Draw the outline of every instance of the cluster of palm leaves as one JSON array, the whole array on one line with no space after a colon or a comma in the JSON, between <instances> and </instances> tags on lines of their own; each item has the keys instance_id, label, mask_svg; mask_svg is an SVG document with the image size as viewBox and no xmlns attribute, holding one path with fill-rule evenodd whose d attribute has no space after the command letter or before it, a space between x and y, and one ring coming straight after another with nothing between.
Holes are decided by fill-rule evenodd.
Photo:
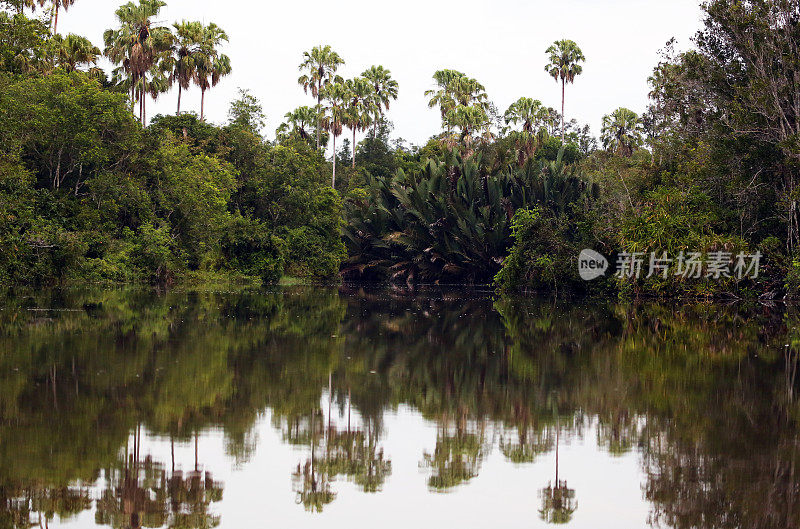
<instances>
[{"instance_id":1,"label":"cluster of palm leaves","mask_svg":"<svg viewBox=\"0 0 800 529\"><path fill-rule=\"evenodd\" d=\"M139 0L138 4L130 1L115 11L120 27L107 30L104 35L105 55L118 66L113 73L113 82L130 93L131 105L138 101L140 121L144 124L146 120L146 102L148 96L155 99L176 83L179 89L178 110L180 114L181 95L193 82L201 91L201 119L204 118L205 93L231 71L230 59L218 51L219 44L228 39L227 34L215 24L205 25L199 22L183 22L173 24L174 33L170 27L154 25L153 20L167 3L160 0Z\"/></svg>"},{"instance_id":2,"label":"cluster of palm leaves","mask_svg":"<svg viewBox=\"0 0 800 529\"><path fill-rule=\"evenodd\" d=\"M419 174L406 174L400 169L393 178L367 177L368 195L362 200L348 201L347 224L344 234L350 257L344 264L342 271L344 278L381 280L387 278L395 282L474 283L490 283L501 267L512 243L511 226L514 213L521 208L537 206L546 208L555 215L566 215L573 204L593 195L595 190L564 164L560 156L555 162L530 160L524 167L509 167L494 175L482 174L479 160L465 158L455 150L445 155L444 161L431 160Z\"/></svg>"},{"instance_id":3,"label":"cluster of palm leaves","mask_svg":"<svg viewBox=\"0 0 800 529\"><path fill-rule=\"evenodd\" d=\"M452 148L458 145L463 146L464 153L467 157L473 153L476 143L487 142L493 138L490 132L491 122L489 115L490 105L484 86L476 80L456 70L444 69L434 73L433 77L437 88L425 91L425 96L429 98L428 104L430 108L439 107L442 121L442 125L446 132L444 137L445 143Z\"/></svg>"},{"instance_id":4,"label":"cluster of palm leaves","mask_svg":"<svg viewBox=\"0 0 800 529\"><path fill-rule=\"evenodd\" d=\"M643 127L640 117L633 111L626 108L618 108L609 115L603 117L601 134L601 138L605 149L622 156L629 157L633 154L635 150L643 145Z\"/></svg>"}]
</instances>

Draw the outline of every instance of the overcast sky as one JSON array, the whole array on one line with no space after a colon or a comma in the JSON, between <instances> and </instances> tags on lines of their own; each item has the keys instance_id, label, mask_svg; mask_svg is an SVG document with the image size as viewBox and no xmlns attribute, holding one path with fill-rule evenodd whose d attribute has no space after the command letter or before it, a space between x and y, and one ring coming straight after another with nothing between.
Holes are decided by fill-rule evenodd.
<instances>
[{"instance_id":1,"label":"overcast sky","mask_svg":"<svg viewBox=\"0 0 800 529\"><path fill-rule=\"evenodd\" d=\"M545 73L546 49L556 39L568 38L577 41L587 57L583 74L567 91L566 117L590 124L597 136L603 115L622 105L641 113L647 105L647 78L658 61L658 52L670 37L677 37L679 50L691 47L691 38L701 24L699 0L412 0L391 3L378 0L353 0L327 1L169 0L158 21L166 25L183 19L217 23L227 31L231 40L223 49L232 58L233 72L205 97L207 117L218 124L226 121L228 104L236 95L237 87L249 88L262 102L268 118L266 136L272 137L284 114L297 106L314 103L296 82L303 51L321 43L330 44L347 62L340 72L345 77L356 76L373 63L388 67L400 85L399 97L388 113L396 128L392 135L420 145L441 128L437 111L428 109L423 92L432 86L432 72L445 67L460 70L484 83L491 100L503 111L520 96L534 97L557 109L560 105L560 86ZM122 0L78 0L59 20L59 32L84 34L102 49L102 32L116 25L114 12ZM148 115L176 112L177 92L164 94L155 105L149 102ZM194 88L184 96L183 109L199 111L200 91Z\"/></svg>"}]
</instances>

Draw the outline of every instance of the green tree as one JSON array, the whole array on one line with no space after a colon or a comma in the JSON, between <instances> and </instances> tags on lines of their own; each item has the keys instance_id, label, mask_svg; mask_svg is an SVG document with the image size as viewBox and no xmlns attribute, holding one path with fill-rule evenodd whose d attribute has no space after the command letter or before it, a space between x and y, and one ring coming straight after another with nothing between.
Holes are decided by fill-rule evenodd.
<instances>
[{"instance_id":1,"label":"green tree","mask_svg":"<svg viewBox=\"0 0 800 529\"><path fill-rule=\"evenodd\" d=\"M170 85L178 84L178 99L176 115L180 115L181 109L182 91L188 90L195 77L197 66L197 56L200 51L200 42L202 38L203 26L201 22L195 21L191 22L184 21L173 24L175 38L172 47L171 54L164 62L164 69L169 72L169 81Z\"/></svg>"},{"instance_id":2,"label":"green tree","mask_svg":"<svg viewBox=\"0 0 800 529\"><path fill-rule=\"evenodd\" d=\"M104 34L105 54L113 63L121 65L117 78L121 80L121 73L128 77L125 85L131 92L131 102L138 98L139 104L140 123L144 126L146 122L146 97L151 91L148 87L148 78L159 72L158 66L164 58L168 57L172 48L173 36L168 27L152 26L152 19L158 16L162 7L167 4L161 0L139 0L138 4L130 2L120 7L115 13L120 26L118 29L109 29Z\"/></svg>"},{"instance_id":3,"label":"green tree","mask_svg":"<svg viewBox=\"0 0 800 529\"><path fill-rule=\"evenodd\" d=\"M222 77L229 75L232 71L230 58L226 55L219 52L218 48L221 43L228 40L227 34L216 24L212 23L202 28L199 41L199 49L196 59L196 65L194 75L195 82L201 90L201 106L200 119L204 120L204 104L206 91L218 84Z\"/></svg>"},{"instance_id":4,"label":"green tree","mask_svg":"<svg viewBox=\"0 0 800 529\"><path fill-rule=\"evenodd\" d=\"M95 65L101 53L100 49L95 46L86 38L74 34L70 34L63 38L59 35L55 35L53 39L56 49L56 55L58 64L68 72L76 71L79 65Z\"/></svg>"},{"instance_id":5,"label":"green tree","mask_svg":"<svg viewBox=\"0 0 800 529\"><path fill-rule=\"evenodd\" d=\"M544 125L548 114L547 110L540 101L525 97L522 97L510 105L504 115L504 120L507 126L514 125L520 125L520 130L512 133L520 147L518 156L519 164L523 165L525 161L533 157L544 132Z\"/></svg>"},{"instance_id":6,"label":"green tree","mask_svg":"<svg viewBox=\"0 0 800 529\"><path fill-rule=\"evenodd\" d=\"M343 82L336 82L326 86L323 90L322 95L323 99L327 102L323 124L324 128L332 135L333 145L333 171L331 187L335 189L336 179L336 138L342 134L343 127L348 119L348 104L350 100L350 94L346 86Z\"/></svg>"},{"instance_id":7,"label":"green tree","mask_svg":"<svg viewBox=\"0 0 800 529\"><path fill-rule=\"evenodd\" d=\"M324 118L322 111L323 91L328 84L342 81L335 74L339 67L344 64L344 60L328 45L314 47L310 52L304 52L303 61L299 66L299 70L306 72L298 78L298 82L303 88L305 93L310 93L317 101L317 112L316 143L317 150L321 145L321 138L322 122Z\"/></svg>"},{"instance_id":8,"label":"green tree","mask_svg":"<svg viewBox=\"0 0 800 529\"><path fill-rule=\"evenodd\" d=\"M561 115L562 143L564 142L566 131L564 122L565 98L565 88L567 83L574 83L576 77L582 73L583 69L580 63L585 61L585 57L582 51L574 41L568 40L555 41L546 51L549 56L549 62L545 67L546 72L557 81L561 80L562 88L562 104Z\"/></svg>"},{"instance_id":9,"label":"green tree","mask_svg":"<svg viewBox=\"0 0 800 529\"><path fill-rule=\"evenodd\" d=\"M643 144L641 120L636 113L626 108L619 108L610 114L603 117L602 125L601 138L603 142L604 148L616 154L627 157L632 156L635 150Z\"/></svg>"},{"instance_id":10,"label":"green tree","mask_svg":"<svg viewBox=\"0 0 800 529\"><path fill-rule=\"evenodd\" d=\"M373 65L362 73L362 77L366 78L372 85L373 89L373 100L370 105L373 116L373 136L377 136L377 130L378 122L383 119L385 111L388 111L392 100L396 100L398 96L399 84L391 76L391 71L379 65L375 66Z\"/></svg>"},{"instance_id":11,"label":"green tree","mask_svg":"<svg viewBox=\"0 0 800 529\"><path fill-rule=\"evenodd\" d=\"M356 132L365 130L370 126L373 116L370 107L373 102L374 94L373 86L370 81L362 77L346 80L344 84L347 93L345 125L351 129L353 135L352 150L352 168L355 168L356 138Z\"/></svg>"}]
</instances>

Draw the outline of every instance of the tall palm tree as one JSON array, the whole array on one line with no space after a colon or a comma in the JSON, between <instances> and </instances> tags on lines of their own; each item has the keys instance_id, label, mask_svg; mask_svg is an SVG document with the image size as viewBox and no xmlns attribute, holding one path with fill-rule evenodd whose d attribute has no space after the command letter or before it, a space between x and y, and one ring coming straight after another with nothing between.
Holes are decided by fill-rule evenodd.
<instances>
[{"instance_id":1,"label":"tall palm tree","mask_svg":"<svg viewBox=\"0 0 800 529\"><path fill-rule=\"evenodd\" d=\"M396 100L398 97L399 86L397 81L391 78L391 71L379 65L377 66L372 66L363 72L362 76L372 84L373 90L373 100L371 106L374 119L373 123L375 128L373 134L377 134L377 126L384 114L385 110L389 110L391 100Z\"/></svg>"},{"instance_id":2,"label":"tall palm tree","mask_svg":"<svg viewBox=\"0 0 800 529\"><path fill-rule=\"evenodd\" d=\"M189 22L173 23L175 37L170 56L164 65L166 70L169 74L169 85L178 84L178 90L177 115L180 115L181 109L182 91L188 90L195 77L197 66L197 55L200 51L200 45L203 35L203 26L201 22L195 21Z\"/></svg>"},{"instance_id":3,"label":"tall palm tree","mask_svg":"<svg viewBox=\"0 0 800 529\"><path fill-rule=\"evenodd\" d=\"M324 100L328 103L326 109L326 114L324 118L323 125L328 132L332 135L333 141L333 166L332 187L335 188L336 178L336 139L342 132L343 126L347 120L348 112L349 93L344 83L339 82L335 82L324 87L322 94Z\"/></svg>"},{"instance_id":4,"label":"tall palm tree","mask_svg":"<svg viewBox=\"0 0 800 529\"><path fill-rule=\"evenodd\" d=\"M567 83L574 83L575 78L582 73L582 67L579 63L584 62L585 58L584 54L575 42L567 39L554 42L546 51L549 56L549 62L545 67L545 71L557 81L561 81L562 87L561 136L562 144L565 139L565 124L564 120L565 100L565 87Z\"/></svg>"},{"instance_id":5,"label":"tall palm tree","mask_svg":"<svg viewBox=\"0 0 800 529\"><path fill-rule=\"evenodd\" d=\"M353 136L352 151L353 149L352 163L352 167L355 168L356 149L356 132L360 130L366 130L372 122L373 117L371 113L370 103L374 100L374 91L372 83L367 79L362 77L352 79L348 79L345 83L345 88L347 93L345 125L351 129Z\"/></svg>"},{"instance_id":6,"label":"tall palm tree","mask_svg":"<svg viewBox=\"0 0 800 529\"><path fill-rule=\"evenodd\" d=\"M148 75L158 72L156 68L169 54L172 46L173 36L169 28L159 26L153 27L152 20L166 4L163 0L139 0L138 4L130 2L117 9L116 16L120 24L119 29L109 29L104 34L105 49L104 53L113 63L121 65L115 72L117 80L128 79L124 84L131 92L131 99L139 101L140 122L145 126L146 97L149 92L148 85Z\"/></svg>"},{"instance_id":7,"label":"tall palm tree","mask_svg":"<svg viewBox=\"0 0 800 529\"><path fill-rule=\"evenodd\" d=\"M318 119L316 135L316 148L320 149L320 133L323 116L321 112L324 86L341 80L334 75L339 66L344 64L344 60L328 45L314 47L310 52L304 52L303 61L299 66L299 70L306 72L298 78L298 82L303 88L305 93L311 92L311 95L317 99L317 105Z\"/></svg>"},{"instance_id":8,"label":"tall palm tree","mask_svg":"<svg viewBox=\"0 0 800 529\"><path fill-rule=\"evenodd\" d=\"M59 11L62 6L65 11L74 4L76 0L52 0L53 2L52 10L53 28L53 35L57 34L57 27L58 23ZM43 1L39 1L40 6L44 4Z\"/></svg>"},{"instance_id":9,"label":"tall palm tree","mask_svg":"<svg viewBox=\"0 0 800 529\"><path fill-rule=\"evenodd\" d=\"M228 40L227 34L216 24L212 23L203 28L199 45L199 51L196 56L195 83L201 88L201 108L200 119L204 120L204 108L205 92L218 84L222 77L227 76L232 71L230 58L226 55L220 54L217 48L224 41Z\"/></svg>"},{"instance_id":10,"label":"tall palm tree","mask_svg":"<svg viewBox=\"0 0 800 529\"><path fill-rule=\"evenodd\" d=\"M618 108L609 115L604 116L602 123L601 138L606 149L615 153L629 158L637 148L643 144L642 125L640 118L635 112L626 108Z\"/></svg>"},{"instance_id":11,"label":"tall palm tree","mask_svg":"<svg viewBox=\"0 0 800 529\"><path fill-rule=\"evenodd\" d=\"M98 59L101 54L101 50L92 44L87 38L73 34L70 34L63 38L59 35L54 36L53 40L56 46L56 53L58 64L68 72L76 71L79 65L93 65L97 63Z\"/></svg>"}]
</instances>

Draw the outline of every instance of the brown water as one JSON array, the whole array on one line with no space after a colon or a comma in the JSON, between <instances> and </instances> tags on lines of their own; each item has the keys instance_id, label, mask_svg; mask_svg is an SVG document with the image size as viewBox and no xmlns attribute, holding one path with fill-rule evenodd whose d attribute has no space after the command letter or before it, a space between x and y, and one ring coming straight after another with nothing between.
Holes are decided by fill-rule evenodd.
<instances>
[{"instance_id":1,"label":"brown water","mask_svg":"<svg viewBox=\"0 0 800 529\"><path fill-rule=\"evenodd\" d=\"M253 527L528 528L563 522L574 528L635 528L800 527L797 354L800 349L797 311L784 306L555 303L545 300L493 300L490 293L472 290L432 291L412 296L376 289L291 288L239 293L130 290L67 290L5 298L0 304L0 527Z\"/></svg>"}]
</instances>

